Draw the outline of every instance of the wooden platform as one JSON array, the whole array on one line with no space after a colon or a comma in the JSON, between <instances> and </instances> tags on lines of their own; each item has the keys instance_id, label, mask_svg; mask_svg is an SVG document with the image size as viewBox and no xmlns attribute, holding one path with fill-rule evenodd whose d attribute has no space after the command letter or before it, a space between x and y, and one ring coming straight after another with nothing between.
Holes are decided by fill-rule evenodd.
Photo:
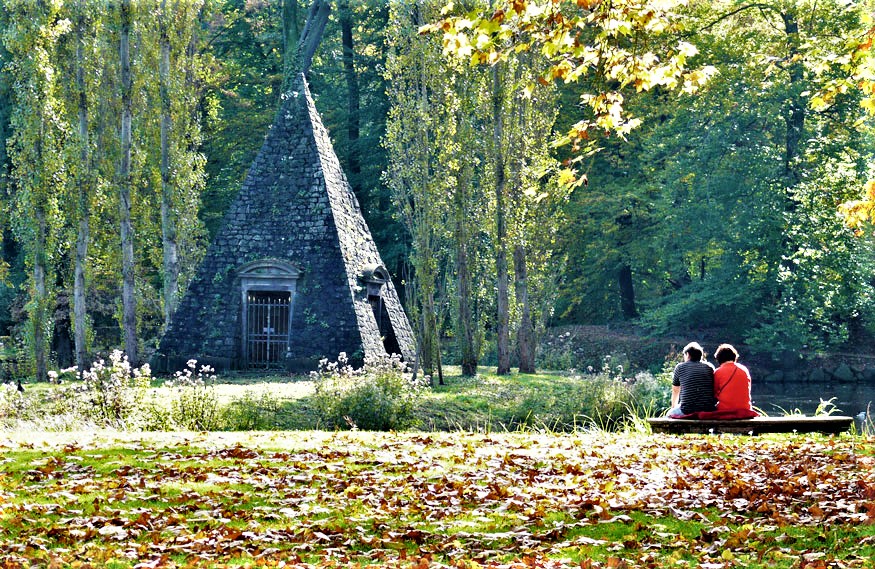
<instances>
[{"instance_id":1,"label":"wooden platform","mask_svg":"<svg viewBox=\"0 0 875 569\"><path fill-rule=\"evenodd\" d=\"M708 434L715 433L759 434L764 433L815 433L836 434L847 431L853 422L853 418L848 416L782 416L778 417L757 417L752 419L734 420L696 420L672 419L664 417L652 418L647 420L654 432L681 434L692 433Z\"/></svg>"}]
</instances>

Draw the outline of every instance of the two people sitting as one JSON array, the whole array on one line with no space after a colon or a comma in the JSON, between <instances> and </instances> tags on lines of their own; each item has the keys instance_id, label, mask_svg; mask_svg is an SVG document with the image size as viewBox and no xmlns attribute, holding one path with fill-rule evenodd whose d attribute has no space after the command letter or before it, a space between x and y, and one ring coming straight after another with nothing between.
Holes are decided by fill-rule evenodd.
<instances>
[{"instance_id":1,"label":"two people sitting","mask_svg":"<svg viewBox=\"0 0 875 569\"><path fill-rule=\"evenodd\" d=\"M738 358L738 351L729 344L721 344L714 354L719 366L716 370L705 358L705 353L701 345L692 341L683 348L684 361L675 366L673 374L671 408L668 413L669 417L677 418L717 412L727 418L748 418L756 415L752 408L751 399L751 377L748 369L737 362Z\"/></svg>"}]
</instances>

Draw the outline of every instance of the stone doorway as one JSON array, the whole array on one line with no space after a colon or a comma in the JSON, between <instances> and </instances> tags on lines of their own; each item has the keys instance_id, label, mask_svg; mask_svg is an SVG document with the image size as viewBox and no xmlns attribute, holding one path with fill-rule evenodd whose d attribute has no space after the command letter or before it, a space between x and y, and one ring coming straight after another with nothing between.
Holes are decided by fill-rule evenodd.
<instances>
[{"instance_id":1,"label":"stone doorway","mask_svg":"<svg viewBox=\"0 0 875 569\"><path fill-rule=\"evenodd\" d=\"M249 367L274 367L282 362L289 345L289 340L291 296L290 292L276 291L250 291L247 296L246 350Z\"/></svg>"},{"instance_id":2,"label":"stone doorway","mask_svg":"<svg viewBox=\"0 0 875 569\"><path fill-rule=\"evenodd\" d=\"M242 296L242 354L245 367L252 368L274 368L283 366L292 341L291 334L296 286L301 273L294 265L277 259L264 259L243 265L238 271Z\"/></svg>"}]
</instances>

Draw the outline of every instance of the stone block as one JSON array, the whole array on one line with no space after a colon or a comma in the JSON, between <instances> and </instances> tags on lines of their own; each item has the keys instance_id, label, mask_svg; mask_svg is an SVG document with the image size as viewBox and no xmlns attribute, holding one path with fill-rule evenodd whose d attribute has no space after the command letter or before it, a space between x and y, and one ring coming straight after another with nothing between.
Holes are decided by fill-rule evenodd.
<instances>
[{"instance_id":1,"label":"stone block","mask_svg":"<svg viewBox=\"0 0 875 569\"><path fill-rule=\"evenodd\" d=\"M848 383L856 381L856 376L850 366L842 362L832 373L833 377L837 380L844 383Z\"/></svg>"},{"instance_id":2,"label":"stone block","mask_svg":"<svg viewBox=\"0 0 875 569\"><path fill-rule=\"evenodd\" d=\"M824 369L820 368L816 368L811 371L808 377L809 382L814 383L824 383L828 381L829 377L827 373Z\"/></svg>"}]
</instances>

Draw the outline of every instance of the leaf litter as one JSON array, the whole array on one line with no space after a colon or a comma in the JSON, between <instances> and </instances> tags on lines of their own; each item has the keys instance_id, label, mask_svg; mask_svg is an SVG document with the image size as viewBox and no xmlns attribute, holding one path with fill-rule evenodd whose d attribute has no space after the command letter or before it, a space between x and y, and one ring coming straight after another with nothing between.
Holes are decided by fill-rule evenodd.
<instances>
[{"instance_id":1,"label":"leaf litter","mask_svg":"<svg viewBox=\"0 0 875 569\"><path fill-rule=\"evenodd\" d=\"M348 567L353 566L543 568L561 567L606 568L784 566L805 569L870 567L875 545L875 481L872 440L850 437L650 437L609 433L565 435L513 434L388 434L339 433L290 442L277 438L258 444L229 443L207 436L164 445L144 441L54 445L39 450L32 445L0 446L0 569L35 567L129 567L134 569L192 567Z\"/></svg>"}]
</instances>

